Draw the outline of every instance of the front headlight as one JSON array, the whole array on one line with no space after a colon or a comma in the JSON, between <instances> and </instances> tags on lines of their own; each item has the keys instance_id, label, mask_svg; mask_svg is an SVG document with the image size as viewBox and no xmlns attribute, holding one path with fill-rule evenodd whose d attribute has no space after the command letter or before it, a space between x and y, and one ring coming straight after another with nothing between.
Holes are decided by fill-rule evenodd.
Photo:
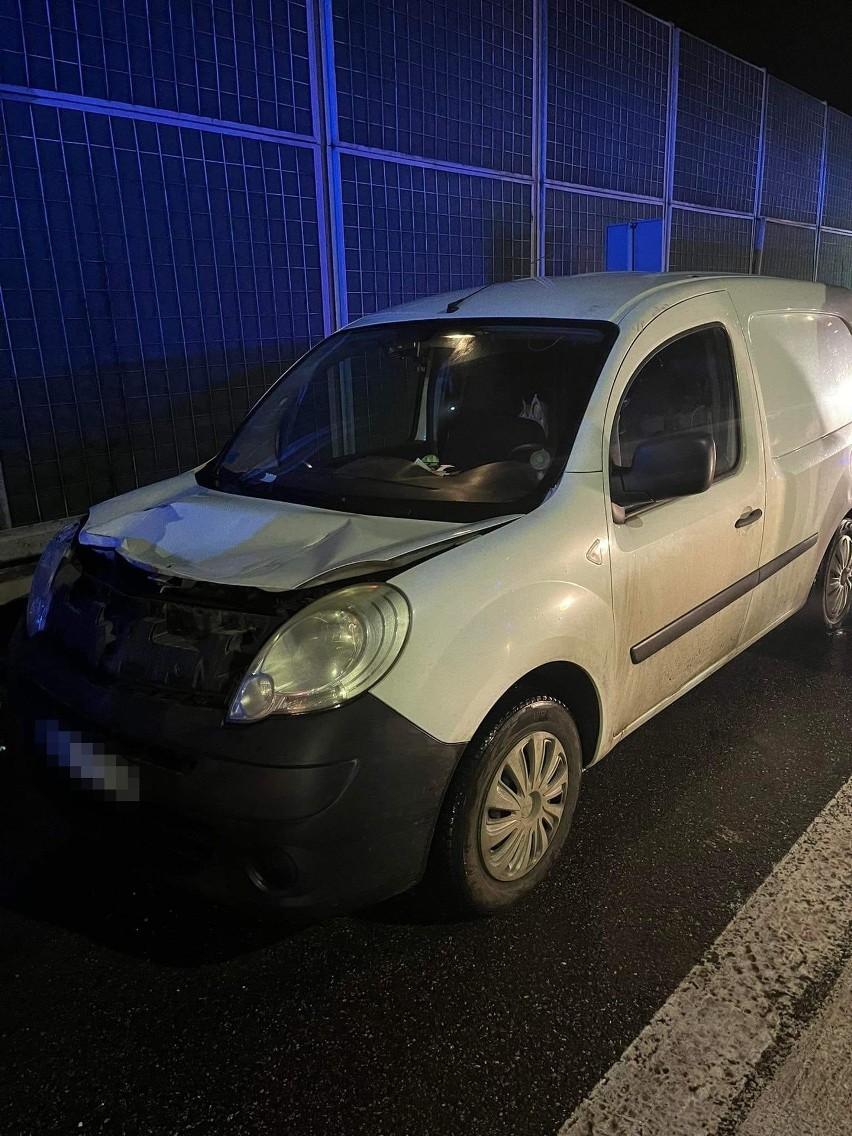
<instances>
[{"instance_id":1,"label":"front headlight","mask_svg":"<svg viewBox=\"0 0 852 1136\"><path fill-rule=\"evenodd\" d=\"M403 648L410 624L410 609L404 596L395 587L382 583L354 585L328 595L305 608L285 624L260 651L238 689L227 716L230 722L253 722L273 713L298 714L337 706L366 691L388 672Z\"/></svg>"},{"instance_id":2,"label":"front headlight","mask_svg":"<svg viewBox=\"0 0 852 1136\"><path fill-rule=\"evenodd\" d=\"M46 546L38 562L32 581L27 605L26 624L28 635L33 636L44 629L52 595L52 585L55 574L81 526L83 521L75 520L58 531Z\"/></svg>"}]
</instances>

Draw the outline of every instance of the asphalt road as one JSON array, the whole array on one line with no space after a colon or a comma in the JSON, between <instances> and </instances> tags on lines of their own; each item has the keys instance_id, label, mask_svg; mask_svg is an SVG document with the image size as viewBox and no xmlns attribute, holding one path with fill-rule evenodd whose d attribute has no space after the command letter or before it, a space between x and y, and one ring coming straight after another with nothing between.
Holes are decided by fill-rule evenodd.
<instances>
[{"instance_id":1,"label":"asphalt road","mask_svg":"<svg viewBox=\"0 0 852 1136\"><path fill-rule=\"evenodd\" d=\"M829 639L796 617L636 733L586 776L572 834L556 873L523 907L487 922L424 924L405 900L294 932L257 924L135 875L119 862L69 841L49 812L10 777L5 779L0 824L0 1131L10 1136L86 1133L169 1136L190 1133L405 1136L423 1133L553 1134L698 959L815 816L852 774L851 634Z\"/></svg>"}]
</instances>

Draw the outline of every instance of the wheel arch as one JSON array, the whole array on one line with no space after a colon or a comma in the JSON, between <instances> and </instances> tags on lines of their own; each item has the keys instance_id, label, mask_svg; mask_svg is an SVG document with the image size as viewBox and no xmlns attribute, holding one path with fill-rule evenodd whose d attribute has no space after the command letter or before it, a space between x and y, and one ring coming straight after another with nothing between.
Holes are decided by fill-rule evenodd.
<instances>
[{"instance_id":1,"label":"wheel arch","mask_svg":"<svg viewBox=\"0 0 852 1136\"><path fill-rule=\"evenodd\" d=\"M520 697L527 697L535 695L549 695L565 705L574 719L581 742L583 766L587 767L594 761L600 742L602 723L601 699L596 685L590 675L579 665L564 660L545 664L530 671L514 683L491 708L483 722L484 727Z\"/></svg>"}]
</instances>

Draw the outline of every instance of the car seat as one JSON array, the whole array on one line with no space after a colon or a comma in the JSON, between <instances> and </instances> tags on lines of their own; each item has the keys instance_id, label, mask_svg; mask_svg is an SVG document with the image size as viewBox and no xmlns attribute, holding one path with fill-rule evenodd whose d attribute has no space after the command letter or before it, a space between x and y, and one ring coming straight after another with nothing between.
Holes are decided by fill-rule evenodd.
<instances>
[{"instance_id":1,"label":"car seat","mask_svg":"<svg viewBox=\"0 0 852 1136\"><path fill-rule=\"evenodd\" d=\"M446 417L443 439L439 453L442 461L462 471L490 463L511 460L528 460L529 447L544 446L546 438L542 425L537 421L522 416L524 401L515 382L495 377L482 377L466 373L459 408ZM514 453L521 447L526 448L520 453Z\"/></svg>"}]
</instances>

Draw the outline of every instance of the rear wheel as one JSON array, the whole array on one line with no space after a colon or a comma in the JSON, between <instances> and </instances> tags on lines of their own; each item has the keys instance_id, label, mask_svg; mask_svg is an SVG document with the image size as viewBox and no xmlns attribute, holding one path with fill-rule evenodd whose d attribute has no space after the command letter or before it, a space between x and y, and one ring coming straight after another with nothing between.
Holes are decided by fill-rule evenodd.
<instances>
[{"instance_id":1,"label":"rear wheel","mask_svg":"<svg viewBox=\"0 0 852 1136\"><path fill-rule=\"evenodd\" d=\"M829 631L837 630L848 621L852 610L852 520L844 519L830 543L818 571L811 598L811 609L815 617Z\"/></svg>"},{"instance_id":2,"label":"rear wheel","mask_svg":"<svg viewBox=\"0 0 852 1136\"><path fill-rule=\"evenodd\" d=\"M546 696L521 699L482 731L462 760L447 795L433 843L430 871L431 888L458 911L468 914L489 914L510 906L537 886L554 864L564 844L578 796L581 771L581 745L572 717L562 704Z\"/></svg>"}]
</instances>

